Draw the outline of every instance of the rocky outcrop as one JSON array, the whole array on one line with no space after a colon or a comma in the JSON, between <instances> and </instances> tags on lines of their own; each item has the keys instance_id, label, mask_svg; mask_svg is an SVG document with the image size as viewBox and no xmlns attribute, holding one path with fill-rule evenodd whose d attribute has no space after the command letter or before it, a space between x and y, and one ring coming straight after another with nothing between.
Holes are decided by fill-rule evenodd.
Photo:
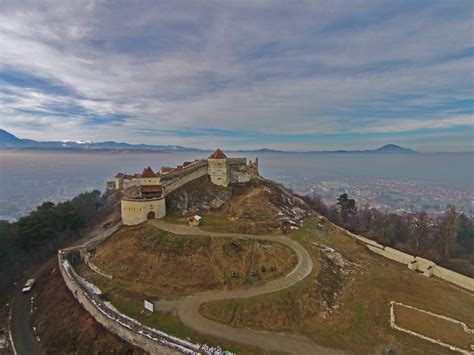
<instances>
[{"instance_id":1,"label":"rocky outcrop","mask_svg":"<svg viewBox=\"0 0 474 355\"><path fill-rule=\"evenodd\" d=\"M183 215L204 210L216 209L220 207L233 196L233 189L219 186L212 184L208 175L206 175L189 182L166 196L166 208L168 214L181 214Z\"/></svg>"}]
</instances>

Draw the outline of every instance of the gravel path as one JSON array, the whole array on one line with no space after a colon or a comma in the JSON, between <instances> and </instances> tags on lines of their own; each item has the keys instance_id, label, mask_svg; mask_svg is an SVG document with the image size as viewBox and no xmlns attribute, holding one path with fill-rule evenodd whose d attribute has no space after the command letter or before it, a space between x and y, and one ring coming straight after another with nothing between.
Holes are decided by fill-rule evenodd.
<instances>
[{"instance_id":1,"label":"gravel path","mask_svg":"<svg viewBox=\"0 0 474 355\"><path fill-rule=\"evenodd\" d=\"M234 238L245 238L278 242L287 246L293 250L297 256L298 262L295 268L287 275L279 279L271 281L263 285L239 290L208 291L202 292L176 300L169 301L163 300L156 302L155 306L157 310L169 312L173 311L186 326L194 329L200 333L262 348L268 351L275 351L296 354L338 354L342 352L319 346L308 338L292 334L261 331L243 328L236 328L213 321L202 316L199 312L200 306L205 302L229 299L248 298L279 291L290 287L302 280L311 273L313 265L310 255L299 243L285 236L267 235L256 235L229 233L208 232L197 228L173 224L160 220L153 220L152 223L161 229L175 234L199 236L208 236Z\"/></svg>"}]
</instances>

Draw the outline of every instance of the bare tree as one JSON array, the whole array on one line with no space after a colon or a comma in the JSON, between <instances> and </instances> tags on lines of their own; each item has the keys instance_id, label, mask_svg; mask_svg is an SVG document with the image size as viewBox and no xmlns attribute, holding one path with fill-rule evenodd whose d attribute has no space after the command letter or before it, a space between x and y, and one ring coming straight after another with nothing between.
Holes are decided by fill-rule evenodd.
<instances>
[{"instance_id":1,"label":"bare tree","mask_svg":"<svg viewBox=\"0 0 474 355\"><path fill-rule=\"evenodd\" d=\"M447 260L456 242L458 231L459 219L459 215L454 206L450 206L448 210L445 214L440 223L440 235L442 239L443 245L443 251L444 259Z\"/></svg>"},{"instance_id":2,"label":"bare tree","mask_svg":"<svg viewBox=\"0 0 474 355\"><path fill-rule=\"evenodd\" d=\"M414 231L415 247L418 252L421 243L422 244L425 242L428 236L429 232L429 219L428 214L424 211L419 212L415 212L413 220Z\"/></svg>"}]
</instances>

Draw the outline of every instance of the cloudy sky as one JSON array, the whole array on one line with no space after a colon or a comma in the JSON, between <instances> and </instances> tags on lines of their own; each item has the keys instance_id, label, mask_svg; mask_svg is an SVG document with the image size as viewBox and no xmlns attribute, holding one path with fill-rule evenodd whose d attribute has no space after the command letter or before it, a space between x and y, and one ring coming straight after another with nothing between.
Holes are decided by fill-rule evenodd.
<instances>
[{"instance_id":1,"label":"cloudy sky","mask_svg":"<svg viewBox=\"0 0 474 355\"><path fill-rule=\"evenodd\" d=\"M473 55L473 1L446 1L246 1L38 1L0 0L0 127L21 137L42 140L114 140L135 143L172 144L208 148L281 148L294 150L355 148L364 149L394 143L424 151L473 151L473 92L474 88Z\"/></svg>"}]
</instances>

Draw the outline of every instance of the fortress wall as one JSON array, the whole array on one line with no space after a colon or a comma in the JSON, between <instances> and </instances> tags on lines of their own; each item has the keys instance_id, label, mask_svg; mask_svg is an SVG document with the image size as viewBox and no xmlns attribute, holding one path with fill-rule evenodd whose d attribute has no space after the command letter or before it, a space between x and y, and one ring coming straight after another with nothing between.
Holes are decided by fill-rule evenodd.
<instances>
[{"instance_id":1,"label":"fortress wall","mask_svg":"<svg viewBox=\"0 0 474 355\"><path fill-rule=\"evenodd\" d=\"M173 191L177 189L187 183L203 176L207 175L208 171L207 163L203 164L199 164L199 165L183 169L182 173L179 174L179 179L175 178L167 182L163 181L165 177L168 178L168 176L175 173L166 174L162 179L162 185L163 183L165 193L168 194Z\"/></svg>"},{"instance_id":2,"label":"fortress wall","mask_svg":"<svg viewBox=\"0 0 474 355\"><path fill-rule=\"evenodd\" d=\"M166 207L164 198L157 199L121 199L121 212L123 224L128 225L135 225L144 222L148 219L148 213L152 211L155 213L155 218L163 218L166 214Z\"/></svg>"},{"instance_id":3,"label":"fortress wall","mask_svg":"<svg viewBox=\"0 0 474 355\"><path fill-rule=\"evenodd\" d=\"M83 307L95 320L109 331L115 334L124 340L138 347L151 354L163 354L167 355L172 354L181 354L182 352L178 351L155 340L150 339L139 333L137 328L128 328L99 308L96 300L85 292L74 277L75 273L70 266L68 271L63 264L62 252L61 249L58 253L59 269L67 287L77 300Z\"/></svg>"},{"instance_id":4,"label":"fortress wall","mask_svg":"<svg viewBox=\"0 0 474 355\"><path fill-rule=\"evenodd\" d=\"M385 256L385 252L382 246L382 248L381 248L368 244L367 243L366 247L373 252L383 256Z\"/></svg>"},{"instance_id":5,"label":"fortress wall","mask_svg":"<svg viewBox=\"0 0 474 355\"><path fill-rule=\"evenodd\" d=\"M351 232L338 227L340 229L346 232L346 234L353 237L358 240L367 245L371 245L377 248L379 248L383 249L385 247L373 240L357 235Z\"/></svg>"},{"instance_id":6,"label":"fortress wall","mask_svg":"<svg viewBox=\"0 0 474 355\"><path fill-rule=\"evenodd\" d=\"M140 186L140 179L133 179L131 180L123 180L122 188L126 189L133 186Z\"/></svg>"},{"instance_id":7,"label":"fortress wall","mask_svg":"<svg viewBox=\"0 0 474 355\"><path fill-rule=\"evenodd\" d=\"M424 272L426 276L433 275L463 288L474 291L474 279L437 265L433 261L419 257L416 257L389 247L386 247L373 241L345 230L338 226L335 227L345 232L349 235L364 243L369 250L377 254L409 266L411 270ZM431 272L426 273L431 266ZM412 262L415 262L413 266Z\"/></svg>"},{"instance_id":8,"label":"fortress wall","mask_svg":"<svg viewBox=\"0 0 474 355\"><path fill-rule=\"evenodd\" d=\"M99 275L109 279L113 279L113 276L109 274L105 273L102 271L95 265L89 260L86 263L89 268L93 271Z\"/></svg>"},{"instance_id":9,"label":"fortress wall","mask_svg":"<svg viewBox=\"0 0 474 355\"><path fill-rule=\"evenodd\" d=\"M400 251L389 247L385 247L384 249L385 255L386 257L404 264L408 264L415 260L415 257L409 254Z\"/></svg>"},{"instance_id":10,"label":"fortress wall","mask_svg":"<svg viewBox=\"0 0 474 355\"><path fill-rule=\"evenodd\" d=\"M247 164L247 159L245 158L226 158L228 166L246 166Z\"/></svg>"},{"instance_id":11,"label":"fortress wall","mask_svg":"<svg viewBox=\"0 0 474 355\"><path fill-rule=\"evenodd\" d=\"M161 185L165 185L176 179L181 178L190 174L194 174L197 170L205 169L207 172L207 165L208 165L206 160L199 160L201 161L194 162L186 167L179 171L177 171L171 172L161 177Z\"/></svg>"},{"instance_id":12,"label":"fortress wall","mask_svg":"<svg viewBox=\"0 0 474 355\"><path fill-rule=\"evenodd\" d=\"M471 291L474 291L474 279L471 278L452 271L437 265L433 269L433 275L447 281L465 288Z\"/></svg>"}]
</instances>

